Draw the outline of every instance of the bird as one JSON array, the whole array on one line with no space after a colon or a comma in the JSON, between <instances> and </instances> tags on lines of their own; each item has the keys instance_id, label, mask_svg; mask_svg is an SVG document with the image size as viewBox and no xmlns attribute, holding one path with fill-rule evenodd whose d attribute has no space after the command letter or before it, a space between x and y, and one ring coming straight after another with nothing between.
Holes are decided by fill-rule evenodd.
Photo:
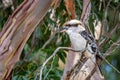
<instances>
[{"instance_id":1,"label":"bird","mask_svg":"<svg viewBox=\"0 0 120 80\"><path fill-rule=\"evenodd\" d=\"M63 29L62 27L60 31L62 32L66 32L69 36L71 43L75 50L81 50L81 51L85 49L86 49L86 53L88 53L84 55L89 58L93 56L99 57L101 59L103 58L98 54L99 52L99 50L96 44L94 37L90 34L88 34L82 22L78 20L74 19L69 21L68 20L65 24L64 22Z\"/></svg>"},{"instance_id":2,"label":"bird","mask_svg":"<svg viewBox=\"0 0 120 80\"><path fill-rule=\"evenodd\" d=\"M99 62L103 61L103 60L108 64L116 71L119 73L120 73L120 71L113 66L106 60L104 56L101 55L98 47L96 43L95 39L91 34L87 32L82 22L82 21L75 19L65 22L63 26L60 30L60 32L66 32L68 35L70 39L72 45L75 50L79 50L81 51L85 50L85 52L83 54L86 56L84 57L91 58L92 62L94 62L97 66L101 76L102 76L103 80L104 78L103 74L100 68Z\"/></svg>"},{"instance_id":3,"label":"bird","mask_svg":"<svg viewBox=\"0 0 120 80\"><path fill-rule=\"evenodd\" d=\"M75 50L81 50L79 51L86 50L82 53L84 54L86 58L91 59L94 64L97 65L98 68L96 68L100 74L101 77L104 78L101 70L99 65L98 64L97 60L100 59L99 61L103 60L102 59L101 55L99 54L99 50L96 44L95 40L93 36L87 32L82 22L83 21L81 21L74 19L69 21L68 21L65 23L64 24L62 28L61 27L60 32L66 32L68 35L70 39L70 41L72 45ZM81 57L79 58L83 57L81 53L79 57Z\"/></svg>"}]
</instances>

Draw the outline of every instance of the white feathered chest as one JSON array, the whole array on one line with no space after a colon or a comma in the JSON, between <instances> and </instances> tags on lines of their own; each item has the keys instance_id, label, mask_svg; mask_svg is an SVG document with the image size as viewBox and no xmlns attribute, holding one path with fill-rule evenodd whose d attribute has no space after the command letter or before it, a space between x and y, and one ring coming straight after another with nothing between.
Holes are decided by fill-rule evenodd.
<instances>
[{"instance_id":1,"label":"white feathered chest","mask_svg":"<svg viewBox=\"0 0 120 80\"><path fill-rule=\"evenodd\" d=\"M76 50L82 50L86 48L87 41L79 34L74 32L75 33L72 33L69 35L71 42L73 46Z\"/></svg>"}]
</instances>

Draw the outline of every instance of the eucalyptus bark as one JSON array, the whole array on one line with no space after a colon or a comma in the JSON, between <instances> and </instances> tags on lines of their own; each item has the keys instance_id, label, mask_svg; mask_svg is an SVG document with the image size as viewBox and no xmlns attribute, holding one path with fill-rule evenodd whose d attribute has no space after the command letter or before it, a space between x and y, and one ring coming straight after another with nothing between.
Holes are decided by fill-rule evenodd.
<instances>
[{"instance_id":1,"label":"eucalyptus bark","mask_svg":"<svg viewBox=\"0 0 120 80\"><path fill-rule=\"evenodd\" d=\"M12 74L10 74L16 62L18 61L24 46L26 42L29 38L32 33L36 27L43 18L47 12L47 11L52 4L54 0L24 0L22 4L18 7L8 19L3 28L1 32L0 33L0 80L2 80L11 79L8 77Z\"/></svg>"}]
</instances>

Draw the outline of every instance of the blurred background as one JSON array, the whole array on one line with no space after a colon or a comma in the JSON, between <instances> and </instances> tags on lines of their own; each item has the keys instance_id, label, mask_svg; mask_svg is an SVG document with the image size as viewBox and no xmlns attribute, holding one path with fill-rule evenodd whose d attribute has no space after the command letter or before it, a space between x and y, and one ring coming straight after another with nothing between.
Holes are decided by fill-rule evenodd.
<instances>
[{"instance_id":1,"label":"blurred background","mask_svg":"<svg viewBox=\"0 0 120 80\"><path fill-rule=\"evenodd\" d=\"M54 7L50 8L47 14L35 30L27 42L23 50L20 60L16 65L14 68L13 75L13 80L38 80L39 78L39 71L42 64L54 51L56 48L61 46L65 47L69 47L70 45L70 41L68 36L66 33L60 34L62 33L56 33L56 30L63 25L63 23L69 20L70 19L69 17L66 9L64 0L61 0L61 2L58 8L54 10ZM98 41L97 39L97 45L98 43L102 56L106 53L110 53L111 54L105 58L115 67L120 71L120 0L91 0L91 10L89 18L88 24L93 34L94 32L95 25L97 25L99 21L103 28L102 31L101 37ZM54 58L48 62L44 69L43 74L43 80L60 80L61 77L63 73L65 61L68 51L64 50L60 50ZM1 31L3 26L8 18L12 13L23 1L24 0L5 0L9 2L6 4L1 0L0 3L0 31ZM118 73L105 62L103 62L101 67L104 75L105 75L105 80L120 80L120 74ZM81 0L74 0L75 7L76 19L80 19L82 11L83 5L83 1ZM104 43L101 42L104 41Z\"/></svg>"}]
</instances>

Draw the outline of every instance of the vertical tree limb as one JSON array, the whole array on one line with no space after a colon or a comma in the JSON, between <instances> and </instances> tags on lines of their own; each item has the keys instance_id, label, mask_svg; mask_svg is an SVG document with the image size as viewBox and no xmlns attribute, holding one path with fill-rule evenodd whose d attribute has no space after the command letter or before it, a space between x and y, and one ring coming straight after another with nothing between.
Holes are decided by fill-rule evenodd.
<instances>
[{"instance_id":1,"label":"vertical tree limb","mask_svg":"<svg viewBox=\"0 0 120 80\"><path fill-rule=\"evenodd\" d=\"M91 9L91 5L90 0L83 0L83 8L81 16L81 20L84 24L88 24L88 21Z\"/></svg>"},{"instance_id":2,"label":"vertical tree limb","mask_svg":"<svg viewBox=\"0 0 120 80\"><path fill-rule=\"evenodd\" d=\"M24 0L24 1L14 12L8 19L1 32L0 33L0 80L1 80L5 79L4 80L8 79L8 77L14 66L17 61L18 61L21 54L23 48L26 42L36 27L38 23L42 20L50 6L51 6L52 3L54 3L54 0L43 0L45 1L39 0Z\"/></svg>"},{"instance_id":3,"label":"vertical tree limb","mask_svg":"<svg viewBox=\"0 0 120 80\"><path fill-rule=\"evenodd\" d=\"M69 71L73 66L75 62L74 63L76 56L77 52L69 51L67 55L65 67L63 75L61 79L62 80L66 80L67 75L67 71ZM75 19L75 8L73 0L65 0L65 5L70 19ZM71 44L71 48L74 48L72 46Z\"/></svg>"},{"instance_id":4,"label":"vertical tree limb","mask_svg":"<svg viewBox=\"0 0 120 80\"><path fill-rule=\"evenodd\" d=\"M73 0L65 0L65 4L68 14L70 18L71 19L75 19L75 8Z\"/></svg>"}]
</instances>

